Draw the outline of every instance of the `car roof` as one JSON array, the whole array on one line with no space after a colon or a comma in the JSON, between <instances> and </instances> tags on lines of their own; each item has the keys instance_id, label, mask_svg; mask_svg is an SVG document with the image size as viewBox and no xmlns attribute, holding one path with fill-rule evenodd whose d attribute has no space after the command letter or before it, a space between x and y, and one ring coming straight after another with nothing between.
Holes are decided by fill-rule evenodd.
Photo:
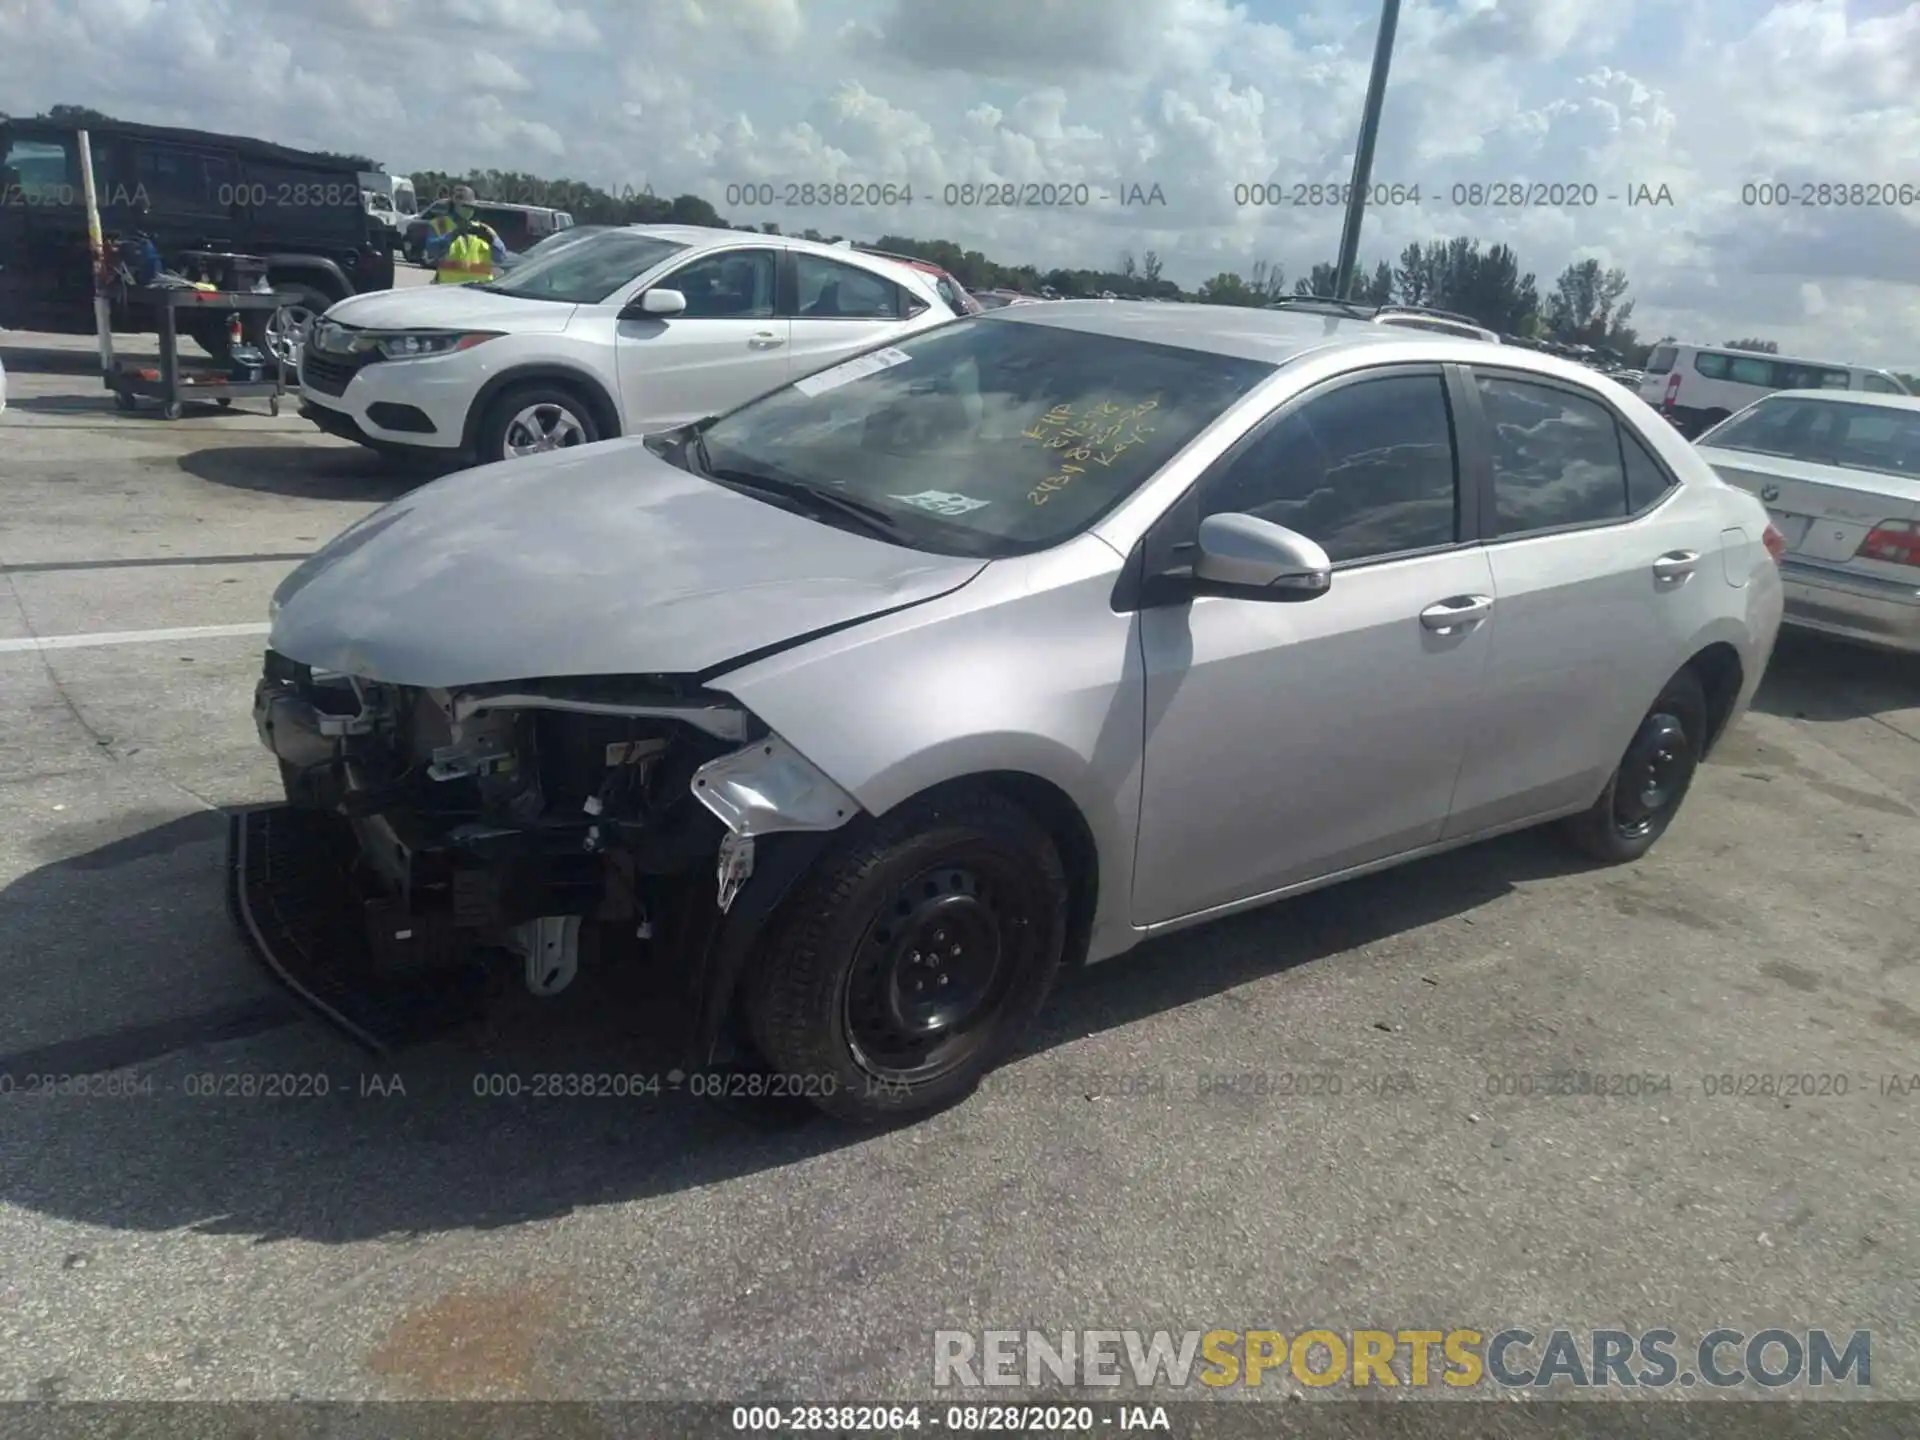
<instances>
[{"instance_id":1,"label":"car roof","mask_svg":"<svg viewBox=\"0 0 1920 1440\"><path fill-rule=\"evenodd\" d=\"M1769 400L1784 398L1799 399L1819 399L1845 404L1920 412L1920 397L1877 392L1829 389L1776 390L1754 404L1762 404Z\"/></svg>"},{"instance_id":2,"label":"car roof","mask_svg":"<svg viewBox=\"0 0 1920 1440\"><path fill-rule=\"evenodd\" d=\"M864 267L893 278L910 277L916 286L924 286L923 275L946 274L934 261L916 265L907 260L873 253L869 251L796 237L720 227L641 223L617 228L653 236L678 243L694 250L737 244L755 244L815 255L844 262L850 257L859 257Z\"/></svg>"},{"instance_id":3,"label":"car roof","mask_svg":"<svg viewBox=\"0 0 1920 1440\"><path fill-rule=\"evenodd\" d=\"M1064 300L1040 305L1000 307L978 318L988 323L1043 325L1112 338L1139 341L1282 365L1308 353L1338 346L1375 347L1382 362L1454 361L1521 370L1578 382L1590 390L1601 377L1589 367L1540 353L1505 347L1491 354L1486 343L1422 327L1381 325L1369 319L1318 312L1167 302Z\"/></svg>"}]
</instances>

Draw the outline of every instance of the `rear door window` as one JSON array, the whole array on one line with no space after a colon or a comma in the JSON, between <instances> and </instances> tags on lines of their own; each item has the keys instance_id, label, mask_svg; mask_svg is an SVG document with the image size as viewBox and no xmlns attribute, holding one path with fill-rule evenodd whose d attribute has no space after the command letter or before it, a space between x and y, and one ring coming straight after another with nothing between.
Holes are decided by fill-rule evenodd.
<instances>
[{"instance_id":1,"label":"rear door window","mask_svg":"<svg viewBox=\"0 0 1920 1440\"><path fill-rule=\"evenodd\" d=\"M1672 371L1677 355L1677 348L1673 346L1658 346L1650 353L1644 372L1649 375L1663 375Z\"/></svg>"},{"instance_id":2,"label":"rear door window","mask_svg":"<svg viewBox=\"0 0 1920 1440\"><path fill-rule=\"evenodd\" d=\"M1776 366L1771 362L1761 359L1739 357L1731 360L1728 365L1726 378L1733 383L1764 388L1789 388L1788 384L1776 379Z\"/></svg>"},{"instance_id":3,"label":"rear door window","mask_svg":"<svg viewBox=\"0 0 1920 1440\"><path fill-rule=\"evenodd\" d=\"M798 302L796 314L799 318L822 319L896 319L901 315L899 288L891 282L864 269L803 252L795 257Z\"/></svg>"},{"instance_id":4,"label":"rear door window","mask_svg":"<svg viewBox=\"0 0 1920 1440\"><path fill-rule=\"evenodd\" d=\"M1725 379L1729 373L1730 357L1720 354L1702 351L1696 354L1694 360L1694 370L1704 378Z\"/></svg>"},{"instance_id":5,"label":"rear door window","mask_svg":"<svg viewBox=\"0 0 1920 1440\"><path fill-rule=\"evenodd\" d=\"M495 230L508 250L518 251L530 246L535 238L526 212L482 205L475 206L475 217Z\"/></svg>"},{"instance_id":6,"label":"rear door window","mask_svg":"<svg viewBox=\"0 0 1920 1440\"><path fill-rule=\"evenodd\" d=\"M132 143L133 178L154 214L188 217L227 218L242 198L235 189L239 178L231 156L217 152L185 147L136 141Z\"/></svg>"},{"instance_id":7,"label":"rear door window","mask_svg":"<svg viewBox=\"0 0 1920 1440\"><path fill-rule=\"evenodd\" d=\"M1495 534L1500 538L1624 518L1629 513L1627 473L1613 415L1598 402L1559 388L1493 375L1476 376L1490 433L1495 499Z\"/></svg>"}]
</instances>

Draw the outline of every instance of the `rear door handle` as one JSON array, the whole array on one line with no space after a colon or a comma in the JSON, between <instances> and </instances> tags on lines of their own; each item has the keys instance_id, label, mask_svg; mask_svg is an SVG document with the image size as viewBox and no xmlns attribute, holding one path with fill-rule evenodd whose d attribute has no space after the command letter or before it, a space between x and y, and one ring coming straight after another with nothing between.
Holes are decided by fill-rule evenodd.
<instances>
[{"instance_id":1,"label":"rear door handle","mask_svg":"<svg viewBox=\"0 0 1920 1440\"><path fill-rule=\"evenodd\" d=\"M1475 624L1485 619L1493 607L1493 597L1481 595L1461 595L1433 604L1420 612L1420 620L1425 628L1443 634Z\"/></svg>"},{"instance_id":2,"label":"rear door handle","mask_svg":"<svg viewBox=\"0 0 1920 1440\"><path fill-rule=\"evenodd\" d=\"M751 337L749 343L751 348L763 350L777 348L784 343L780 337L771 332L760 332Z\"/></svg>"},{"instance_id":3,"label":"rear door handle","mask_svg":"<svg viewBox=\"0 0 1920 1440\"><path fill-rule=\"evenodd\" d=\"M1656 579L1663 582L1681 581L1694 573L1700 561L1700 552L1680 550L1667 553L1655 561L1653 568Z\"/></svg>"}]
</instances>

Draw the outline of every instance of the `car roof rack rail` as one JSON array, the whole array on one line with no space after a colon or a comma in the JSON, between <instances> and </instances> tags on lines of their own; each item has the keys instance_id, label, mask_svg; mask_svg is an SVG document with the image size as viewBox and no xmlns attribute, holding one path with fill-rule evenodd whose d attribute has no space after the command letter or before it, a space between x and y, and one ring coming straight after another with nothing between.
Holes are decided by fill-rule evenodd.
<instances>
[{"instance_id":1,"label":"car roof rack rail","mask_svg":"<svg viewBox=\"0 0 1920 1440\"><path fill-rule=\"evenodd\" d=\"M1491 328L1471 316L1432 307L1401 304L1390 304L1378 308L1376 314L1380 316L1399 314L1430 317L1474 326L1475 328L1491 330Z\"/></svg>"},{"instance_id":2,"label":"car roof rack rail","mask_svg":"<svg viewBox=\"0 0 1920 1440\"><path fill-rule=\"evenodd\" d=\"M1378 312L1378 308L1335 297L1297 294L1282 297L1268 303L1265 308L1280 310L1293 309L1331 311L1351 318L1372 319Z\"/></svg>"}]
</instances>

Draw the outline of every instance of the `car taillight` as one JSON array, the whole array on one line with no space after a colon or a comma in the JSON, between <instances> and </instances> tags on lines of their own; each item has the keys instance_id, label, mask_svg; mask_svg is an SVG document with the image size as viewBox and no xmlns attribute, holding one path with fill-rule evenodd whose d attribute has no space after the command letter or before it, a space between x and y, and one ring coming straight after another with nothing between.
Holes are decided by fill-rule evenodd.
<instances>
[{"instance_id":1,"label":"car taillight","mask_svg":"<svg viewBox=\"0 0 1920 1440\"><path fill-rule=\"evenodd\" d=\"M1784 534L1773 524L1768 523L1763 533L1763 544L1776 565L1783 561L1787 547Z\"/></svg>"},{"instance_id":2,"label":"car taillight","mask_svg":"<svg viewBox=\"0 0 1920 1440\"><path fill-rule=\"evenodd\" d=\"M1884 520L1874 527L1862 542L1856 553L1856 558L1870 559L1910 566L1920 566L1920 522L1904 520Z\"/></svg>"},{"instance_id":3,"label":"car taillight","mask_svg":"<svg viewBox=\"0 0 1920 1440\"><path fill-rule=\"evenodd\" d=\"M1676 403L1682 378L1678 373L1674 373L1670 378L1667 385L1663 403L1665 407L1670 408Z\"/></svg>"}]
</instances>

